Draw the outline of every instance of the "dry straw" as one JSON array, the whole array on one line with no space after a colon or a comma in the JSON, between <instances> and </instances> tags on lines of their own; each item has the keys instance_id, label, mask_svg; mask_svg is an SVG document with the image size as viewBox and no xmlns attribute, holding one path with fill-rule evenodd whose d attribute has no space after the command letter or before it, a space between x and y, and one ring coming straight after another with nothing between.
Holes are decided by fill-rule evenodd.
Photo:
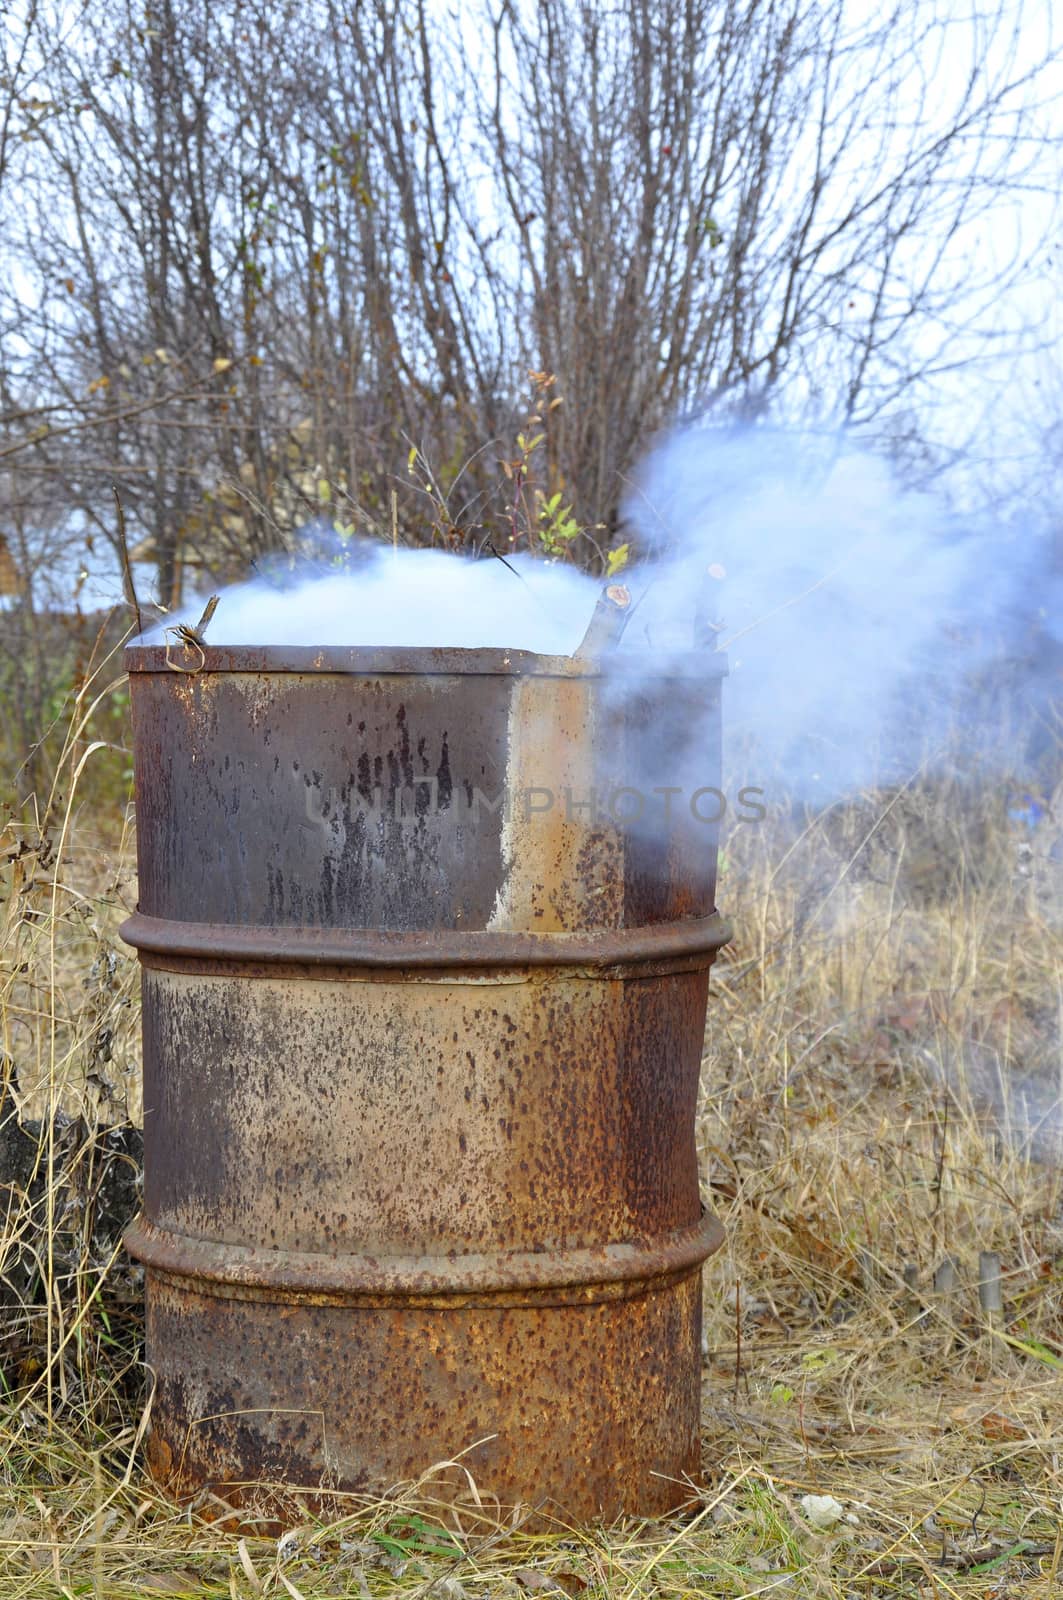
<instances>
[{"instance_id":1,"label":"dry straw","mask_svg":"<svg viewBox=\"0 0 1063 1600\"><path fill-rule=\"evenodd\" d=\"M171 1508L143 1474L147 1390L140 1361L139 1284L117 1243L121 1217L135 1205L139 1097L135 965L114 932L136 901L129 817L82 804L86 775L99 755L92 710L117 679L114 659L96 662L55 735L62 747L54 789L2 835L0 1040L3 1056L2 1420L0 1441L0 1596L434 1596L441 1600L544 1594L683 1597L1052 1596L1063 1580L1063 1214L1059 1158L1060 918L1040 833L1008 818L1002 797L923 778L902 794L868 795L801 830L783 813L729 841L721 896L739 931L714 977L698 1130L706 1197L723 1216L729 1243L706 1273L704 1479L690 1486L689 1513L668 1523L576 1531L557 1512L555 1533L530 1535L480 1500L459 1459L382 1500L344 1502L329 1522L305 1513L283 1540L209 1520L219 1507ZM440 1491L446 1482L465 1489L458 1509ZM381 1418L381 1426L416 1428L416 1418Z\"/></svg>"}]
</instances>

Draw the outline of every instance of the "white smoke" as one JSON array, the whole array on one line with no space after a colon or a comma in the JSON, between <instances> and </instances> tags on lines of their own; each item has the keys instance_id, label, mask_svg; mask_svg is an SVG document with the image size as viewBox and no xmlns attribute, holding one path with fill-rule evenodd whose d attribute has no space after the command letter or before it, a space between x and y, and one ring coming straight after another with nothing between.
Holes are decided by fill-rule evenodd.
<instances>
[{"instance_id":1,"label":"white smoke","mask_svg":"<svg viewBox=\"0 0 1063 1600\"><path fill-rule=\"evenodd\" d=\"M731 734L753 735L764 775L809 798L832 799L874 782L904 780L957 733L982 736L995 714L988 702L1004 690L1009 656L1018 656L1026 698L1048 705L1059 694L1063 574L1053 569L1049 541L1027 522L1022 528L990 527L956 516L939 496L905 490L885 462L847 440L756 428L723 433L696 428L676 433L645 461L625 510L641 544L659 550L659 574L633 615L626 648L671 649L689 632L697 595L730 659L725 726Z\"/></svg>"},{"instance_id":2,"label":"white smoke","mask_svg":"<svg viewBox=\"0 0 1063 1600\"><path fill-rule=\"evenodd\" d=\"M354 570L295 577L289 582L257 580L224 590L206 637L211 645L336 646L455 648L503 648L566 656L578 646L599 591L599 585L573 567L522 557L475 560L428 549L414 550L360 545ZM181 620L195 622L195 607L182 613Z\"/></svg>"},{"instance_id":3,"label":"white smoke","mask_svg":"<svg viewBox=\"0 0 1063 1600\"><path fill-rule=\"evenodd\" d=\"M747 775L825 801L872 782L908 777L944 735L979 675L993 677L1003 644L1015 640L1018 613L1033 626L1035 649L1059 651L1062 578L1030 531L987 530L960 523L939 498L902 489L887 464L844 438L811 436L765 428L720 431L696 426L676 433L648 455L625 502L624 519L645 560L624 577L634 599L616 657L622 693L634 678L654 676L694 647L696 633L728 650L732 676L725 695L725 726L732 737L755 734L757 773L744 761ZM397 550L365 543L346 551L349 569L239 585L224 592L207 634L209 644L501 648L564 656L577 649L602 585L565 564L522 555L473 559L431 550ZM1052 695L1058 663L1034 662L1032 693Z\"/></svg>"}]
</instances>

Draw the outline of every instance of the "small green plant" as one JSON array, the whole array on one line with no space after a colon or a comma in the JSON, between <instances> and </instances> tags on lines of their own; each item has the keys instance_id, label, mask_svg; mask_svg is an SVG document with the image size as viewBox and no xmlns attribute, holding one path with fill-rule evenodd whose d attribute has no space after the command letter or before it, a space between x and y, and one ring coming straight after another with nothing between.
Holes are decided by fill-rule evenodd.
<instances>
[{"instance_id":1,"label":"small green plant","mask_svg":"<svg viewBox=\"0 0 1063 1600\"><path fill-rule=\"evenodd\" d=\"M385 1530L372 1532L368 1537L393 1559L404 1560L421 1555L459 1558L464 1554L462 1547L448 1531L416 1514L396 1518Z\"/></svg>"},{"instance_id":2,"label":"small green plant","mask_svg":"<svg viewBox=\"0 0 1063 1600\"><path fill-rule=\"evenodd\" d=\"M565 554L572 541L578 537L581 529L572 515L572 505L561 506L562 494L558 491L548 498L542 491L536 491L538 537L544 551L550 556L556 558Z\"/></svg>"}]
</instances>

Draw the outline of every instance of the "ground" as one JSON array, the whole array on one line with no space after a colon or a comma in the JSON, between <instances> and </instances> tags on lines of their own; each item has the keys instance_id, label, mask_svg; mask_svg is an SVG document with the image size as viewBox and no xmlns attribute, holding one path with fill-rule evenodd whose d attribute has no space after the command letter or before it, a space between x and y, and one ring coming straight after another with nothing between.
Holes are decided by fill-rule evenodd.
<instances>
[{"instance_id":1,"label":"ground","mask_svg":"<svg viewBox=\"0 0 1063 1600\"><path fill-rule=\"evenodd\" d=\"M431 1479L326 1525L309 1518L282 1540L232 1531L162 1503L143 1471L139 1287L118 1246L119 1219L136 1198L137 1138L120 1125L138 1114L135 964L114 931L135 900L132 837L70 783L36 823L23 810L2 835L0 1030L8 1088L2 1133L6 1165L2 1350L7 1391L0 1441L0 1600L23 1595L360 1596L510 1597L553 1590L593 1596L1046 1597L1063 1586L1063 1183L1060 1170L1061 819L1019 785L976 789L951 780L863 796L808 823L781 805L761 828L736 829L726 844L719 899L737 930L713 977L697 1132L706 1197L723 1219L728 1243L705 1270L704 1461L687 1513L664 1523L528 1534L471 1508L459 1518L432 1502ZM979 1298L999 1266L1002 1309Z\"/></svg>"}]
</instances>

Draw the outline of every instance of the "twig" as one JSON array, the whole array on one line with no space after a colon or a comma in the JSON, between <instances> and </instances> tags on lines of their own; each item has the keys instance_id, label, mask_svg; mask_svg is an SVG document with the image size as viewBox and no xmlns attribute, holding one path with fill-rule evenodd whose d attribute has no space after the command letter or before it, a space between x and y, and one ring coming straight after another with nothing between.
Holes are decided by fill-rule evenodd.
<instances>
[{"instance_id":1,"label":"twig","mask_svg":"<svg viewBox=\"0 0 1063 1600\"><path fill-rule=\"evenodd\" d=\"M182 667L171 659L169 643L167 641L166 658L168 667L175 671L196 673L202 669L205 664L206 642L203 635L212 618L220 599L220 595L213 595L209 599L195 628L179 623L166 630L167 635L174 634L183 645L196 651L199 657L198 664L192 668Z\"/></svg>"},{"instance_id":2,"label":"twig","mask_svg":"<svg viewBox=\"0 0 1063 1600\"><path fill-rule=\"evenodd\" d=\"M514 493L511 511L511 529L510 542L515 547L519 539L518 515L523 479L524 464L521 462L516 464L514 475Z\"/></svg>"},{"instance_id":3,"label":"twig","mask_svg":"<svg viewBox=\"0 0 1063 1600\"><path fill-rule=\"evenodd\" d=\"M509 571L513 574L524 587L543 615L553 622L554 618L542 598L526 580L516 567L499 552L491 540L487 539L482 546Z\"/></svg>"},{"instance_id":4,"label":"twig","mask_svg":"<svg viewBox=\"0 0 1063 1600\"><path fill-rule=\"evenodd\" d=\"M195 630L196 635L202 642L202 636L210 622L218 605L220 596L216 594L209 598Z\"/></svg>"},{"instance_id":5,"label":"twig","mask_svg":"<svg viewBox=\"0 0 1063 1600\"><path fill-rule=\"evenodd\" d=\"M497 549L492 541L489 538L485 543L485 547L495 559L499 561L515 576L522 582L524 582L522 575L511 564Z\"/></svg>"},{"instance_id":6,"label":"twig","mask_svg":"<svg viewBox=\"0 0 1063 1600\"><path fill-rule=\"evenodd\" d=\"M143 624L141 611L133 579L124 512L117 487L112 484L112 490L117 510L119 551L122 568L123 592L126 600L133 608L136 617L138 637L143 633Z\"/></svg>"}]
</instances>

